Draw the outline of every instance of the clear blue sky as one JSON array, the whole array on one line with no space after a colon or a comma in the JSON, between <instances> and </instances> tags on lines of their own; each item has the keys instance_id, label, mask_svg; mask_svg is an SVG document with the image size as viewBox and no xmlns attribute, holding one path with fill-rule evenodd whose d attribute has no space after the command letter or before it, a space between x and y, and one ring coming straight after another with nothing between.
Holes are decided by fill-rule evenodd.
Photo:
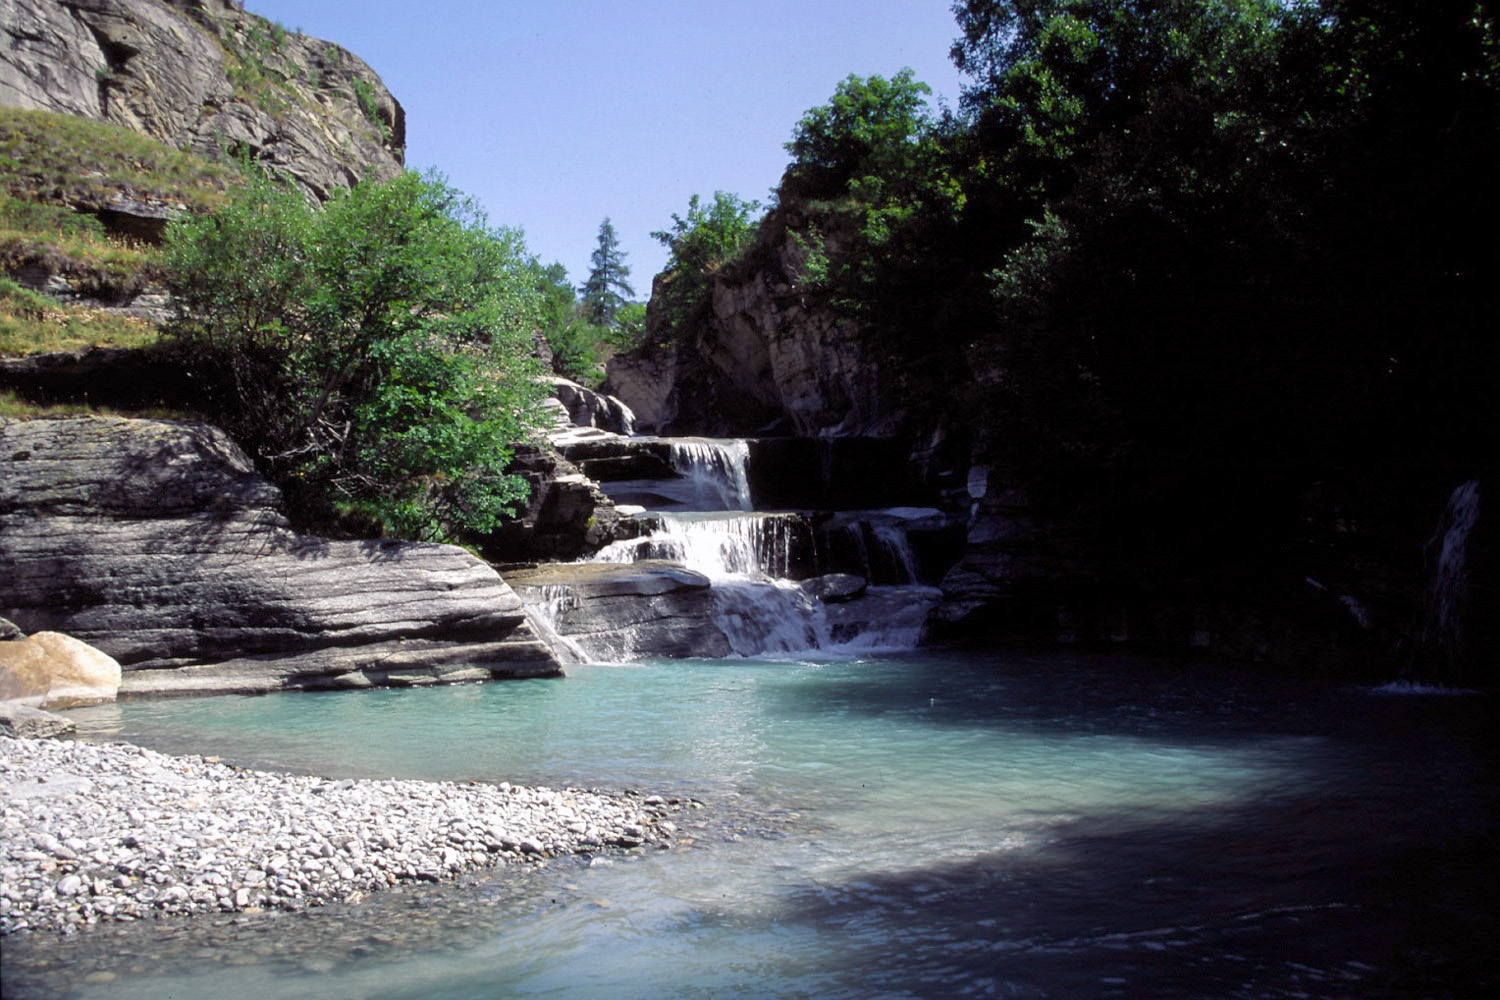
<instances>
[{"instance_id":1,"label":"clear blue sky","mask_svg":"<svg viewBox=\"0 0 1500 1000\"><path fill-rule=\"evenodd\" d=\"M522 227L530 249L546 262L561 261L575 286L585 279L601 220L609 215L618 233L639 299L644 299L666 253L649 235L685 211L689 196L723 190L763 202L787 165L784 143L804 111L828 101L838 82L850 74L890 76L907 65L951 105L958 102L960 78L946 56L957 29L945 0L245 0L250 11L355 51L374 68L407 111L408 166L440 169L454 186L478 198L494 223Z\"/></svg>"}]
</instances>

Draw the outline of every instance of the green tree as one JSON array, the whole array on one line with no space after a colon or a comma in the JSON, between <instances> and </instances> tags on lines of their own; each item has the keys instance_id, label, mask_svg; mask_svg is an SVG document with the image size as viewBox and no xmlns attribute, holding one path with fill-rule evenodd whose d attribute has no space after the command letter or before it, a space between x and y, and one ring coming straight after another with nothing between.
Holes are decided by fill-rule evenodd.
<instances>
[{"instance_id":1,"label":"green tree","mask_svg":"<svg viewBox=\"0 0 1500 1000\"><path fill-rule=\"evenodd\" d=\"M607 216L601 223L598 235L598 245L591 255L591 271L581 290L585 315L592 324L599 326L614 326L619 309L636 294L627 280L631 270L624 263L625 253L619 249L617 236L610 220Z\"/></svg>"},{"instance_id":2,"label":"green tree","mask_svg":"<svg viewBox=\"0 0 1500 1000\"><path fill-rule=\"evenodd\" d=\"M252 452L261 468L285 488L300 518L325 525L341 514L373 519L398 536L437 539L490 531L526 494L525 482L504 473L512 446L533 427L540 392L528 354L540 306L519 233L489 227L472 202L437 178L407 173L383 184L364 183L336 195L320 209L264 178L251 183L224 210L172 224L164 261L179 316L170 329L202 391L209 414Z\"/></svg>"},{"instance_id":3,"label":"green tree","mask_svg":"<svg viewBox=\"0 0 1500 1000\"><path fill-rule=\"evenodd\" d=\"M926 100L932 89L917 79L907 67L888 80L878 75L864 78L852 74L839 84L829 104L810 109L796 125L792 138L784 147L794 158L782 183L783 194L795 197L835 197L871 183L898 184L921 176L929 158L933 116Z\"/></svg>"},{"instance_id":4,"label":"green tree","mask_svg":"<svg viewBox=\"0 0 1500 1000\"><path fill-rule=\"evenodd\" d=\"M702 302L712 273L745 253L752 244L757 228L755 217L760 208L760 202L747 201L732 193L717 191L711 205L703 205L697 193L691 196L686 216L672 215L673 224L670 229L651 232L652 237L668 249L669 258L653 299L653 306L660 310L668 326L675 330Z\"/></svg>"},{"instance_id":5,"label":"green tree","mask_svg":"<svg viewBox=\"0 0 1500 1000\"><path fill-rule=\"evenodd\" d=\"M793 156L778 193L783 204L796 206L806 222L790 234L802 251L804 289L821 294L845 317L858 320L868 331L891 340L910 334L923 315L932 315L929 289L950 283L956 275L941 248L949 240L945 231L961 207L960 188L949 166L945 127L926 102L931 89L905 68L889 79L851 75L839 84L829 103L806 112L785 147ZM921 303L918 313L909 315L909 303ZM944 271L932 270L939 261Z\"/></svg>"}]
</instances>

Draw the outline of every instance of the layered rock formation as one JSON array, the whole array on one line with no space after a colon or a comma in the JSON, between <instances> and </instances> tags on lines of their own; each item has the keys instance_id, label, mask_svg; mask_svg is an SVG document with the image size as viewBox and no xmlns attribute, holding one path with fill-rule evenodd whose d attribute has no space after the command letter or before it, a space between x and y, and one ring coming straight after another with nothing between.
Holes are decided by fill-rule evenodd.
<instances>
[{"instance_id":1,"label":"layered rock formation","mask_svg":"<svg viewBox=\"0 0 1500 1000\"><path fill-rule=\"evenodd\" d=\"M643 655L675 657L728 655L731 644L716 622L716 602L707 576L670 561L645 560L626 564L557 564L508 573L508 578L524 601L543 610L558 634L581 644L591 657L619 663Z\"/></svg>"},{"instance_id":2,"label":"layered rock formation","mask_svg":"<svg viewBox=\"0 0 1500 1000\"><path fill-rule=\"evenodd\" d=\"M900 421L882 407L879 370L859 338L829 311L810 305L800 279L805 252L789 234L783 222L766 228L782 237L768 239L759 252L714 274L710 280L709 300L680 337L667 337L660 309L651 310L651 332L642 348L609 361L606 389L633 409L639 432L741 437L780 432L812 437L822 433L887 436ZM654 289L653 302L660 302L660 289Z\"/></svg>"},{"instance_id":3,"label":"layered rock formation","mask_svg":"<svg viewBox=\"0 0 1500 1000\"><path fill-rule=\"evenodd\" d=\"M61 630L117 658L125 672L121 692L142 694L410 684L559 673L558 661L528 626L518 598L490 567L456 546L387 541L333 541L297 535L279 512L279 492L256 474L247 458L222 432L203 424L100 418L0 421L0 612L26 631Z\"/></svg>"},{"instance_id":4,"label":"layered rock formation","mask_svg":"<svg viewBox=\"0 0 1500 1000\"><path fill-rule=\"evenodd\" d=\"M246 155L292 180L319 200L366 177L388 178L402 169L405 122L401 106L362 59L334 44L298 34L247 12L235 0L0 0L0 104L69 114L119 125L209 158Z\"/></svg>"}]
</instances>

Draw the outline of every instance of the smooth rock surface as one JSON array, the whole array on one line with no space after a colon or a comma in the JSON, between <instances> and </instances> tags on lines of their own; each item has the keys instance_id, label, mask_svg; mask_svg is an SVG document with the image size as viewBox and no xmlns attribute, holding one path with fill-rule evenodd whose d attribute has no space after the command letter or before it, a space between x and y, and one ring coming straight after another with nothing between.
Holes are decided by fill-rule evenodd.
<instances>
[{"instance_id":1,"label":"smooth rock surface","mask_svg":"<svg viewBox=\"0 0 1500 1000\"><path fill-rule=\"evenodd\" d=\"M801 582L800 586L804 592L826 603L837 603L852 600L863 595L868 587L868 580L861 576L843 573L831 573L815 577Z\"/></svg>"},{"instance_id":2,"label":"smooth rock surface","mask_svg":"<svg viewBox=\"0 0 1500 1000\"><path fill-rule=\"evenodd\" d=\"M625 564L554 564L507 574L518 596L537 613L545 615L557 633L578 643L593 658L617 663L646 656L725 656L731 651L729 641L715 620L716 605L708 577L675 563L657 559Z\"/></svg>"},{"instance_id":3,"label":"smooth rock surface","mask_svg":"<svg viewBox=\"0 0 1500 1000\"><path fill-rule=\"evenodd\" d=\"M27 631L59 630L98 647L121 663L126 693L256 692L274 689L409 684L559 673L558 661L528 626L519 599L489 566L458 547L382 540L334 541L297 535L279 512L280 493L257 474L244 454L220 430L198 423L83 417L0 422L0 612Z\"/></svg>"},{"instance_id":4,"label":"smooth rock surface","mask_svg":"<svg viewBox=\"0 0 1500 1000\"><path fill-rule=\"evenodd\" d=\"M61 708L114 701L121 682L121 667L113 658L86 643L60 633L44 631L19 640L0 642L0 700L20 700L38 707Z\"/></svg>"}]
</instances>

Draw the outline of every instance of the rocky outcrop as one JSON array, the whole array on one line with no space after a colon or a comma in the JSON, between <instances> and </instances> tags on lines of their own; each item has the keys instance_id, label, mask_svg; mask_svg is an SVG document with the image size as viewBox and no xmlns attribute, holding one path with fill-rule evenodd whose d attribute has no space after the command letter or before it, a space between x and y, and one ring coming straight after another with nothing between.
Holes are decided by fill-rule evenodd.
<instances>
[{"instance_id":1,"label":"rocky outcrop","mask_svg":"<svg viewBox=\"0 0 1500 1000\"><path fill-rule=\"evenodd\" d=\"M591 659L620 662L647 656L724 656L730 652L729 641L715 621L716 604L708 576L661 559L624 564L556 564L508 573L506 577L522 600L546 617L558 634L579 644Z\"/></svg>"},{"instance_id":2,"label":"rocky outcrop","mask_svg":"<svg viewBox=\"0 0 1500 1000\"><path fill-rule=\"evenodd\" d=\"M0 104L69 114L119 125L209 158L246 155L292 180L319 200L366 177L388 178L403 169L404 112L376 75L360 58L336 45L290 31L245 11L235 0L0 0Z\"/></svg>"},{"instance_id":3,"label":"rocky outcrop","mask_svg":"<svg viewBox=\"0 0 1500 1000\"><path fill-rule=\"evenodd\" d=\"M808 300L801 275L806 252L794 239L782 214L775 213L762 232L773 233L748 259L723 268L709 279L709 299L675 335L668 332L659 307L661 288L654 289L649 335L643 347L610 360L605 388L633 409L641 432L741 437L774 434L809 436L824 434L889 436L900 423L900 416L886 411L881 399L881 373L861 340L846 322Z\"/></svg>"},{"instance_id":4,"label":"rocky outcrop","mask_svg":"<svg viewBox=\"0 0 1500 1000\"><path fill-rule=\"evenodd\" d=\"M628 435L633 434L635 418L631 409L616 397L596 392L560 376L550 376L545 378L554 399L561 403L568 415L569 425L573 427L592 427L615 434Z\"/></svg>"},{"instance_id":5,"label":"rocky outcrop","mask_svg":"<svg viewBox=\"0 0 1500 1000\"><path fill-rule=\"evenodd\" d=\"M222 432L204 424L93 417L0 421L0 612L26 631L57 630L90 643L120 661L123 693L235 692L420 683L555 674L559 663L527 625L520 601L490 567L456 546L389 541L334 541L297 535L279 512L280 493L256 474L245 455Z\"/></svg>"},{"instance_id":6,"label":"rocky outcrop","mask_svg":"<svg viewBox=\"0 0 1500 1000\"><path fill-rule=\"evenodd\" d=\"M524 479L530 488L526 504L515 519L506 522L485 538L482 548L487 557L498 563L522 563L546 560L571 560L592 553L617 538L634 534L628 518L623 518L598 485L556 451L545 445L518 445L507 471Z\"/></svg>"}]
</instances>

